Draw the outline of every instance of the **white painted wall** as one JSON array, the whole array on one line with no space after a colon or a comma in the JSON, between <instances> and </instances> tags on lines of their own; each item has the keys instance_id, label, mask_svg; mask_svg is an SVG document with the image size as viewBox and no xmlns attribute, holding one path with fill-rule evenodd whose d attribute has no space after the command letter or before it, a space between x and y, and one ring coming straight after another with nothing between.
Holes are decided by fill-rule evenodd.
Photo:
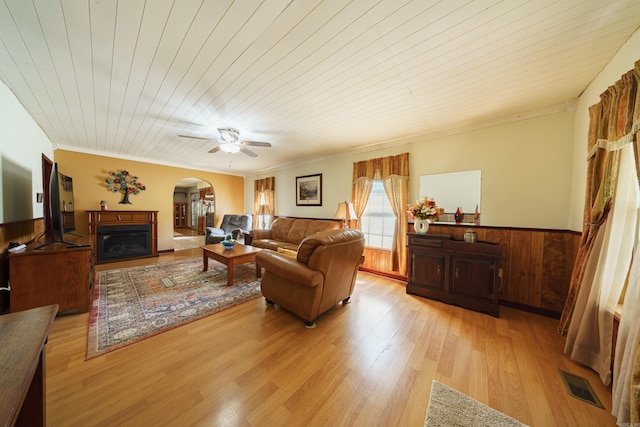
<instances>
[{"instance_id":1,"label":"white painted wall","mask_svg":"<svg viewBox=\"0 0 640 427\"><path fill-rule=\"evenodd\" d=\"M42 183L42 153L53 161L53 150L52 143L37 124L26 111L18 100L5 84L0 81L0 126L2 137L0 144L0 185L2 189L2 197L0 201L0 223L7 223L35 218L43 217L43 203L36 203L36 193L43 192Z\"/></svg>"},{"instance_id":2,"label":"white painted wall","mask_svg":"<svg viewBox=\"0 0 640 427\"><path fill-rule=\"evenodd\" d=\"M578 231L582 231L582 223L586 189L587 147L587 142L589 126L589 115L588 111L590 106L600 101L600 94L606 91L608 87L620 79L622 75L633 68L636 61L640 60L640 30L637 30L634 34L623 46L580 96L576 109L574 130L575 140L573 154L573 162L572 190L570 208L571 215L569 221L569 229Z\"/></svg>"}]
</instances>

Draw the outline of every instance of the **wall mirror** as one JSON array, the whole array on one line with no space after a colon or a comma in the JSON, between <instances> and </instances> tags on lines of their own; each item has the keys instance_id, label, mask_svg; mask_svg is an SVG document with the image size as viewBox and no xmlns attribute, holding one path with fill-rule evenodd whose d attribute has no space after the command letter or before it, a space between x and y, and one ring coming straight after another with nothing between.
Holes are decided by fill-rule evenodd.
<instances>
[{"instance_id":1,"label":"wall mirror","mask_svg":"<svg viewBox=\"0 0 640 427\"><path fill-rule=\"evenodd\" d=\"M438 206L443 208L446 213L454 213L459 206L463 213L470 214L474 213L477 207L479 213L481 209L480 203L481 197L481 170L466 171L447 173L425 175L421 175L419 185L420 190L419 197L426 196L435 200Z\"/></svg>"}]
</instances>

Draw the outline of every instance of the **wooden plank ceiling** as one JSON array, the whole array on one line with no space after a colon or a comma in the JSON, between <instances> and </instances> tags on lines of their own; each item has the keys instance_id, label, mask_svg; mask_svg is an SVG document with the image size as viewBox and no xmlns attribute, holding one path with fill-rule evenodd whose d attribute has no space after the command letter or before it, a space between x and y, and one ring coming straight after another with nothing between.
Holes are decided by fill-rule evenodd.
<instances>
[{"instance_id":1,"label":"wooden plank ceiling","mask_svg":"<svg viewBox=\"0 0 640 427\"><path fill-rule=\"evenodd\" d=\"M398 144L419 136L431 137L567 109L640 25L640 3L636 0L563 1L463 0L342 0L312 1L290 0L6 0L0 3L0 77L58 148L231 173L244 174L377 145ZM244 154L206 153L217 144L219 126L239 128L241 139L271 142L272 148L254 147L255 159ZM179 133L213 139L183 139Z\"/></svg>"}]
</instances>

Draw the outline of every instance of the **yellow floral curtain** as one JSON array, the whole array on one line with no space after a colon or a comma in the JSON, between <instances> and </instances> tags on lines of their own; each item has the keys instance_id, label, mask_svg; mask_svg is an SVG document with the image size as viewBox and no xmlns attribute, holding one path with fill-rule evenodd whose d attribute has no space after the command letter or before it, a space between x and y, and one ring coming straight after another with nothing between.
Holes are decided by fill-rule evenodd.
<instances>
[{"instance_id":1,"label":"yellow floral curtain","mask_svg":"<svg viewBox=\"0 0 640 427\"><path fill-rule=\"evenodd\" d=\"M573 270L568 295L558 328L559 332L567 336L565 350L572 358L597 370L606 385L612 376L612 414L617 417L618 423L637 423L640 419L640 324L640 258L638 254L638 185L640 181L640 150L638 146L638 136L640 129L640 60L633 69L601 95L601 101L589 109L590 121L588 140L587 175L583 231L580 246ZM612 307L624 296L624 303L618 333L613 371L611 371L611 339L613 318Z\"/></svg>"},{"instance_id":2,"label":"yellow floral curtain","mask_svg":"<svg viewBox=\"0 0 640 427\"><path fill-rule=\"evenodd\" d=\"M589 257L592 251L596 235L600 227L604 222L610 209L610 203L615 181L614 173L617 167L619 160L618 152L603 150L591 151L595 148L597 140L606 137L609 118L607 110L610 105L612 95L608 92L601 95L601 103L592 106L589 111L590 117L590 127L588 137L588 151L595 153L588 158L585 206L583 217L583 230L579 250L573 268L568 295L562 313L559 326L559 332L565 336L575 307L576 298L581 285Z\"/></svg>"},{"instance_id":3,"label":"yellow floral curtain","mask_svg":"<svg viewBox=\"0 0 640 427\"><path fill-rule=\"evenodd\" d=\"M409 158L409 153L404 153L399 155L372 159L354 163L352 198L357 217L361 216L366 206L374 180L382 180L386 194L396 218L396 224L391 253L392 269L402 275L407 275L407 253L406 249L408 225L405 214L405 208L408 202Z\"/></svg>"},{"instance_id":4,"label":"yellow floral curtain","mask_svg":"<svg viewBox=\"0 0 640 427\"><path fill-rule=\"evenodd\" d=\"M624 411L628 411L630 425L640 425L640 328L638 320L640 316L640 257L638 253L640 249L637 241L636 244L627 289L620 327L624 329L626 337L619 337L618 344L624 339L624 344L632 349L622 356L617 355L615 361L616 370L621 371L620 378L614 378L614 389L623 391L614 394L613 405L613 411L617 410L618 423L627 422L626 418L619 415ZM640 186L640 61L636 61L632 81L635 85L635 101L632 113L632 127L627 135L631 135L636 169L636 177ZM629 391L628 396L625 390ZM623 394L622 398L619 394Z\"/></svg>"}]
</instances>

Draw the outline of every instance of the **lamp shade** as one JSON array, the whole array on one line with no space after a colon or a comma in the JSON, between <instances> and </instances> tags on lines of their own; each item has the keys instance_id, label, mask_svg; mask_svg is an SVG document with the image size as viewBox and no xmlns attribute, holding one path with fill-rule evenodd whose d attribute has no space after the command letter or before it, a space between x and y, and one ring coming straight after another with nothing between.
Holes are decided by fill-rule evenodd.
<instances>
[{"instance_id":1,"label":"lamp shade","mask_svg":"<svg viewBox=\"0 0 640 427\"><path fill-rule=\"evenodd\" d=\"M334 214L334 219L341 219L346 221L353 220L357 219L354 208L352 203L345 202L338 203L338 207L335 216Z\"/></svg>"}]
</instances>

